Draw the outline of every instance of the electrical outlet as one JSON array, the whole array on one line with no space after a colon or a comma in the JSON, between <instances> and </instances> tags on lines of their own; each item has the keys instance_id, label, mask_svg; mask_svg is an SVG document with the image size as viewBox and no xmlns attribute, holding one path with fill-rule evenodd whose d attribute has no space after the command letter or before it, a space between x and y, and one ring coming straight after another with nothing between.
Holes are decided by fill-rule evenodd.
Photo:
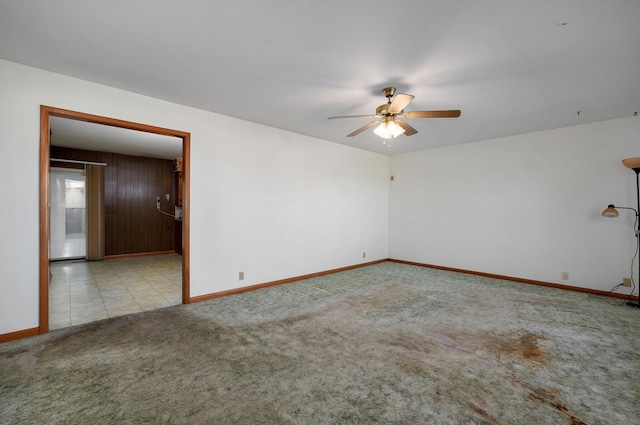
<instances>
[{"instance_id":1,"label":"electrical outlet","mask_svg":"<svg viewBox=\"0 0 640 425\"><path fill-rule=\"evenodd\" d=\"M562 272L562 280L569 280L569 276L568 272Z\"/></svg>"},{"instance_id":2,"label":"electrical outlet","mask_svg":"<svg viewBox=\"0 0 640 425\"><path fill-rule=\"evenodd\" d=\"M244 272L242 271L240 272L239 273L239 280L244 280Z\"/></svg>"},{"instance_id":3,"label":"electrical outlet","mask_svg":"<svg viewBox=\"0 0 640 425\"><path fill-rule=\"evenodd\" d=\"M622 279L622 285L626 287L630 287L632 286L631 282L631 278L628 278L626 277Z\"/></svg>"},{"instance_id":4,"label":"electrical outlet","mask_svg":"<svg viewBox=\"0 0 640 425\"><path fill-rule=\"evenodd\" d=\"M366 252L363 252L362 254L362 258L366 258Z\"/></svg>"}]
</instances>

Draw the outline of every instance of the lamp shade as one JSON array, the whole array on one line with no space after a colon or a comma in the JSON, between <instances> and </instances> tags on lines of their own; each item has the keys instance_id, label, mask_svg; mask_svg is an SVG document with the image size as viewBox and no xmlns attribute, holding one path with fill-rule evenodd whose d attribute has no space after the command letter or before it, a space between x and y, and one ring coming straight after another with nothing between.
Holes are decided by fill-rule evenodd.
<instances>
[{"instance_id":1,"label":"lamp shade","mask_svg":"<svg viewBox=\"0 0 640 425\"><path fill-rule=\"evenodd\" d=\"M394 138L404 133L406 131L394 121L392 120L382 122L379 126L374 129L374 133L380 137L386 139Z\"/></svg>"},{"instance_id":2,"label":"lamp shade","mask_svg":"<svg viewBox=\"0 0 640 425\"><path fill-rule=\"evenodd\" d=\"M608 207L603 211L601 215L604 217L612 217L614 218L619 216L619 214L614 205L608 205Z\"/></svg>"},{"instance_id":3,"label":"lamp shade","mask_svg":"<svg viewBox=\"0 0 640 425\"><path fill-rule=\"evenodd\" d=\"M640 157L633 157L635 158L631 158L623 159L622 161L623 165L631 169L636 169L640 168Z\"/></svg>"}]
</instances>

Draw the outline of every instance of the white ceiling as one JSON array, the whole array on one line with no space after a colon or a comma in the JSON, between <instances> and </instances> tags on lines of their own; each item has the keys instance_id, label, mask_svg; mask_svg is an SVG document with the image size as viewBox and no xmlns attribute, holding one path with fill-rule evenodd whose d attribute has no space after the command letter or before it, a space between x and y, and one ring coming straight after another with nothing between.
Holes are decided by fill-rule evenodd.
<instances>
[{"instance_id":1,"label":"white ceiling","mask_svg":"<svg viewBox=\"0 0 640 425\"><path fill-rule=\"evenodd\" d=\"M76 148L93 151L117 153L152 158L173 159L182 157L182 138L167 136L105 125L91 123L83 121L53 116L50 120L51 135L50 140L52 146Z\"/></svg>"},{"instance_id":2,"label":"white ceiling","mask_svg":"<svg viewBox=\"0 0 640 425\"><path fill-rule=\"evenodd\" d=\"M0 58L174 102L376 152L393 154L629 116L640 110L640 0L524 0L438 1L432 0L360 1L242 0L227 2L204 0L124 0L98 1L3 0L0 4ZM331 115L373 114L377 106L385 102L380 90L388 85L417 97L405 110L460 109L463 115L457 119L416 119L409 121L420 133L409 137L399 136L387 150L371 130L349 139L345 135L367 123L369 119L326 120Z\"/></svg>"}]
</instances>

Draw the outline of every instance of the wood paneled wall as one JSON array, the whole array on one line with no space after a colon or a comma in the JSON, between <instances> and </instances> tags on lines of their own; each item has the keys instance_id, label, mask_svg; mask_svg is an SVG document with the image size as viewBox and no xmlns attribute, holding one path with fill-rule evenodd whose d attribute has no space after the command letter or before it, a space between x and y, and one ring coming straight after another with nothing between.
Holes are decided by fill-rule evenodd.
<instances>
[{"instance_id":1,"label":"wood paneled wall","mask_svg":"<svg viewBox=\"0 0 640 425\"><path fill-rule=\"evenodd\" d=\"M173 161L158 159L51 146L50 158L78 160L107 163L105 170L105 256L175 250L175 222L173 218L160 214L156 208L156 197L160 195L162 211L174 214L174 200L176 196L173 167ZM171 194L171 202L165 201L165 194Z\"/></svg>"}]
</instances>

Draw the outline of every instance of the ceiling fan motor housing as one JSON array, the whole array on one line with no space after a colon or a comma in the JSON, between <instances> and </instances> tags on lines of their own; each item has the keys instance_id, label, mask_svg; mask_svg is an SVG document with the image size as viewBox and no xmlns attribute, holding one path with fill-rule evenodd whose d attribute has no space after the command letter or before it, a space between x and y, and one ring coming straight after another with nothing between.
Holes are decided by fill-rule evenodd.
<instances>
[{"instance_id":1,"label":"ceiling fan motor housing","mask_svg":"<svg viewBox=\"0 0 640 425\"><path fill-rule=\"evenodd\" d=\"M390 104L391 103L385 103L387 104L380 105L380 106L376 108L376 115L379 116L384 116L389 115L388 109Z\"/></svg>"},{"instance_id":2,"label":"ceiling fan motor housing","mask_svg":"<svg viewBox=\"0 0 640 425\"><path fill-rule=\"evenodd\" d=\"M395 94L396 89L393 87L388 87L382 90L385 97L390 98Z\"/></svg>"},{"instance_id":3,"label":"ceiling fan motor housing","mask_svg":"<svg viewBox=\"0 0 640 425\"><path fill-rule=\"evenodd\" d=\"M376 115L379 116L389 116L391 115L388 110L391 103L392 103L391 99L395 93L396 89L393 87L387 87L382 90L382 91L384 95L388 100L386 104L380 105L380 106L376 108Z\"/></svg>"}]
</instances>

